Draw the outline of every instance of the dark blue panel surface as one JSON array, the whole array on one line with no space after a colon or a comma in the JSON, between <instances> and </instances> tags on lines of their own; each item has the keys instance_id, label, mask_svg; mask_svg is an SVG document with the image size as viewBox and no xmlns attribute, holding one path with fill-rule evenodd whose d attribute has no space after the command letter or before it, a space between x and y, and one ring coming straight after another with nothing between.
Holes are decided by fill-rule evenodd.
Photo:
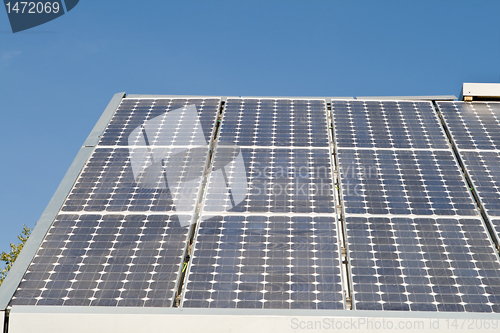
<instances>
[{"instance_id":1,"label":"dark blue panel surface","mask_svg":"<svg viewBox=\"0 0 500 333\"><path fill-rule=\"evenodd\" d=\"M356 150L348 149L338 149L338 155L339 167L342 185L343 202L346 214L404 214L454 216L473 216L479 214L477 210L458 166L451 151L440 150L428 151L360 149Z\"/></svg>"},{"instance_id":2,"label":"dark blue panel surface","mask_svg":"<svg viewBox=\"0 0 500 333\"><path fill-rule=\"evenodd\" d=\"M217 214L226 211L256 213L334 213L333 185L330 153L328 149L316 149L262 148L256 147L254 148L241 148L241 154L244 162L246 185L249 194L233 207L230 203L229 193L220 189L220 184L213 171L207 187L203 210L207 213ZM218 153L223 151L218 149L214 157L214 164L217 164L219 159L226 159L223 154ZM221 203L227 203L226 210Z\"/></svg>"},{"instance_id":3,"label":"dark blue panel surface","mask_svg":"<svg viewBox=\"0 0 500 333\"><path fill-rule=\"evenodd\" d=\"M470 176L473 185L487 214L492 222L499 219L500 215L500 151L460 151L460 154L464 162L466 171ZM500 229L496 221L493 226L499 240L500 238Z\"/></svg>"},{"instance_id":4,"label":"dark blue panel surface","mask_svg":"<svg viewBox=\"0 0 500 333\"><path fill-rule=\"evenodd\" d=\"M448 311L457 312L500 312L500 302L498 298L500 287L500 262L480 219L441 218L347 217L346 223L355 306L358 310Z\"/></svg>"},{"instance_id":5,"label":"dark blue panel surface","mask_svg":"<svg viewBox=\"0 0 500 333\"><path fill-rule=\"evenodd\" d=\"M220 130L219 143L223 145L254 146L280 146L303 147L329 147L328 131L325 100L300 100L246 99L228 99L225 106L224 117Z\"/></svg>"},{"instance_id":6,"label":"dark blue panel surface","mask_svg":"<svg viewBox=\"0 0 500 333\"><path fill-rule=\"evenodd\" d=\"M438 106L454 141L458 149L500 149L500 103L494 102L438 102Z\"/></svg>"},{"instance_id":7,"label":"dark blue panel surface","mask_svg":"<svg viewBox=\"0 0 500 333\"><path fill-rule=\"evenodd\" d=\"M194 250L182 306L187 307L222 308L304 309L343 309L343 301L336 219L332 217L294 216L253 216L220 216L204 220L200 225L197 237L194 244Z\"/></svg>"},{"instance_id":8,"label":"dark blue panel surface","mask_svg":"<svg viewBox=\"0 0 500 333\"><path fill-rule=\"evenodd\" d=\"M475 205L466 182L430 102L346 101L332 101L332 108L336 138L338 166L341 183L354 306L358 310L439 311L466 312L500 312L498 296L500 284L500 263L498 255ZM483 185L483 195L493 200L488 201L490 211L495 210L496 183L484 165L493 165L498 156L486 153L466 153L472 155L465 164L475 165L477 182ZM473 138L475 143L472 147L492 148L496 134L492 134L487 146L483 138L490 134L495 120L489 115L489 126L473 127L472 133L478 132L477 141L474 134L464 138L464 142ZM448 103L455 113L457 105Z\"/></svg>"},{"instance_id":9,"label":"dark blue panel surface","mask_svg":"<svg viewBox=\"0 0 500 333\"><path fill-rule=\"evenodd\" d=\"M61 213L53 223L10 304L40 305L144 306L171 307L187 242L189 226L192 222L209 154L209 146L219 107L219 99L124 99L108 125L100 142L78 177L61 209Z\"/></svg>"},{"instance_id":10,"label":"dark blue panel surface","mask_svg":"<svg viewBox=\"0 0 500 333\"><path fill-rule=\"evenodd\" d=\"M139 178L134 176L132 161L134 153L141 154L145 148L135 148L131 149L123 148L97 148L80 175L62 209L63 212L84 211L93 212L106 211L110 212L127 211L180 211L189 212L194 209L195 200L201 184L208 148L201 148L193 149L176 154L173 148L162 148L162 161L164 168L150 173L148 183L141 182ZM188 191L193 194L180 205L175 199L180 196L182 191ZM164 169L171 170L173 169L184 171L183 173L170 173L170 177L164 173Z\"/></svg>"},{"instance_id":11,"label":"dark blue panel surface","mask_svg":"<svg viewBox=\"0 0 500 333\"><path fill-rule=\"evenodd\" d=\"M58 216L45 238L14 296L10 305L56 305L170 307L175 291L176 283L188 234L188 227L181 226L177 215L90 215L67 214Z\"/></svg>"},{"instance_id":12,"label":"dark blue panel surface","mask_svg":"<svg viewBox=\"0 0 500 333\"><path fill-rule=\"evenodd\" d=\"M444 149L448 148L445 136L430 102L418 101L413 102L399 101L338 101L332 100L332 112L336 136L336 143L338 147L361 148L425 148Z\"/></svg>"},{"instance_id":13,"label":"dark blue panel surface","mask_svg":"<svg viewBox=\"0 0 500 333\"><path fill-rule=\"evenodd\" d=\"M184 132L180 134L191 136L200 131L204 136L207 143L211 140L211 135L215 125L215 121L219 109L220 99L124 99L121 103L107 127L99 142L99 146L106 145L116 145L125 146L129 145L129 137L133 131L147 124L147 122L156 118L166 116L170 113L176 111L185 110L187 106L194 105L198 114L197 120L201 125L201 130L192 124L190 128L193 132L189 133ZM170 142L161 144L176 145L176 139ZM182 120L176 119L180 125ZM153 139L149 144L154 145Z\"/></svg>"}]
</instances>

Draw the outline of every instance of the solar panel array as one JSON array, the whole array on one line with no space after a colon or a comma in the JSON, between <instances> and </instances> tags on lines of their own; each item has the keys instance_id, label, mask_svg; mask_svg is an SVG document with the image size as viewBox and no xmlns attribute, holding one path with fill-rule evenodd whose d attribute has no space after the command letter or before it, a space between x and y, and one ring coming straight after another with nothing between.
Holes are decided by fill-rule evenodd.
<instances>
[{"instance_id":1,"label":"solar panel array","mask_svg":"<svg viewBox=\"0 0 500 333\"><path fill-rule=\"evenodd\" d=\"M214 130L220 99L124 99L116 111L94 152L81 173L23 278L12 300L11 305L85 305L108 306L171 306L188 237L189 225L194 216L195 198L201 187L205 161L208 157L208 143ZM157 166L163 164L168 166L166 175ZM175 135L161 135L165 128ZM173 169L179 172L167 172Z\"/></svg>"},{"instance_id":2,"label":"solar panel array","mask_svg":"<svg viewBox=\"0 0 500 333\"><path fill-rule=\"evenodd\" d=\"M438 108L460 157L458 162L433 104L425 101L387 101L331 100L331 114L324 99L263 98L229 98L223 103L220 98L157 98L123 98L66 198L11 300L10 305L53 305L273 309L344 309L349 306L345 296L351 290L354 310L372 310L479 312L500 312L500 261L488 229L500 240L500 103L438 102ZM484 221L470 190L477 194L487 217ZM347 261L343 264L340 244L346 244ZM459 161L474 186L469 188ZM337 204L342 204L342 220L338 220ZM339 176L338 188L334 183L335 166ZM334 199L337 189L342 202ZM223 104L222 119L217 119Z\"/></svg>"},{"instance_id":3,"label":"solar panel array","mask_svg":"<svg viewBox=\"0 0 500 333\"><path fill-rule=\"evenodd\" d=\"M306 309L343 309L344 305L332 173L333 169L329 145L326 104L323 100L227 99L211 173L204 199L201 220L196 237L182 304L183 307L196 307ZM227 191L222 176L217 177L216 169L227 160L227 187L230 187L238 173L237 160L239 155L244 162L244 181L249 191L243 200L235 200L237 190Z\"/></svg>"},{"instance_id":4,"label":"solar panel array","mask_svg":"<svg viewBox=\"0 0 500 333\"><path fill-rule=\"evenodd\" d=\"M360 310L449 311L500 312L498 293L500 285L500 262L476 207L431 102L377 101L332 101L332 113L334 121L337 158L339 170L352 284L354 307Z\"/></svg>"},{"instance_id":5,"label":"solar panel array","mask_svg":"<svg viewBox=\"0 0 500 333\"><path fill-rule=\"evenodd\" d=\"M500 241L500 103L489 102L475 102L471 103L457 102L439 102L438 106L457 149L460 157L463 162L465 171L468 175L490 222L498 240Z\"/></svg>"}]
</instances>

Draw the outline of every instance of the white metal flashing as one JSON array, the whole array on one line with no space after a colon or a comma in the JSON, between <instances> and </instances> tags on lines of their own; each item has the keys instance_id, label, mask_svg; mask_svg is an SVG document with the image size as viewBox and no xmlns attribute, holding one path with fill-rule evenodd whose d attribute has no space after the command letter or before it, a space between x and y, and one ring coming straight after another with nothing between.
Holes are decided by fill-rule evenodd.
<instances>
[{"instance_id":1,"label":"white metal flashing","mask_svg":"<svg viewBox=\"0 0 500 333\"><path fill-rule=\"evenodd\" d=\"M295 332L331 332L335 331L346 332L381 332L385 331L435 333L455 332L454 333L475 331L488 332L498 332L500 314L478 313L454 313L386 311L312 310L274 310L252 309L201 309L163 308L124 308L106 307L14 306L10 312L9 333L36 332L42 333L91 332L121 333L126 332L176 332L174 331L215 333L232 332L258 332L262 333Z\"/></svg>"}]
</instances>

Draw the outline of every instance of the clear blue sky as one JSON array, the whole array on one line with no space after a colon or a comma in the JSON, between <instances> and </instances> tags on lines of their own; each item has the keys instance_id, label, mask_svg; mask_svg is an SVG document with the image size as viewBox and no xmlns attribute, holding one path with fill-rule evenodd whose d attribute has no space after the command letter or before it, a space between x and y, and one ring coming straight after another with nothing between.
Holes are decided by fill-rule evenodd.
<instances>
[{"instance_id":1,"label":"clear blue sky","mask_svg":"<svg viewBox=\"0 0 500 333\"><path fill-rule=\"evenodd\" d=\"M462 82L500 82L500 1L191 1L166 1L82 0L72 11L48 23L20 33L12 34L5 9L0 8L0 120L1 127L0 251L7 250L9 242L16 241L24 223L33 228L84 141L114 93L122 91L139 94L339 96L459 95Z\"/></svg>"}]
</instances>

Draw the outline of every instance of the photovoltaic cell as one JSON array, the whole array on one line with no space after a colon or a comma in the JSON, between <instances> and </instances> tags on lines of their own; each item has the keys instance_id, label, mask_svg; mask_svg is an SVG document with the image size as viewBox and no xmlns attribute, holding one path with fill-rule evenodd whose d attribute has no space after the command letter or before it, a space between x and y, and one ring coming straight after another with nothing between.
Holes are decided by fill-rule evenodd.
<instances>
[{"instance_id":1,"label":"photovoltaic cell","mask_svg":"<svg viewBox=\"0 0 500 333\"><path fill-rule=\"evenodd\" d=\"M199 227L182 306L187 307L222 308L311 309L343 309L343 302L336 221L334 216L282 216L275 214L271 216L248 215L250 216L232 215L219 216L203 220Z\"/></svg>"},{"instance_id":2,"label":"photovoltaic cell","mask_svg":"<svg viewBox=\"0 0 500 333\"><path fill-rule=\"evenodd\" d=\"M127 148L96 148L90 159L80 175L62 208L62 212L77 212L81 211L94 212L104 211L109 212L142 212L146 211L161 212L170 212L174 211L193 212L196 199L204 172L209 147L200 147L177 152L175 147L157 148L149 149L153 152L159 151L162 157L161 162L158 169L148 173L144 173L144 177L135 177L132 166L136 156L140 167L145 169L150 162L144 155L146 148L131 147ZM182 205L175 205L182 199Z\"/></svg>"},{"instance_id":3,"label":"photovoltaic cell","mask_svg":"<svg viewBox=\"0 0 500 333\"><path fill-rule=\"evenodd\" d=\"M169 307L171 304L188 234L188 227L180 227L178 215L152 215L140 214L134 215L64 214L58 216L49 231L11 301L11 305L52 305Z\"/></svg>"},{"instance_id":4,"label":"photovoltaic cell","mask_svg":"<svg viewBox=\"0 0 500 333\"><path fill-rule=\"evenodd\" d=\"M324 115L326 104L324 100L257 99L228 99L225 106L224 122L221 124L218 142L222 145L255 146L281 146L304 147L329 147L326 117Z\"/></svg>"},{"instance_id":5,"label":"photovoltaic cell","mask_svg":"<svg viewBox=\"0 0 500 333\"><path fill-rule=\"evenodd\" d=\"M481 221L477 218L446 218L374 217L347 217L346 223L356 310L448 311L459 312L500 312L500 264L494 249Z\"/></svg>"},{"instance_id":6,"label":"photovoltaic cell","mask_svg":"<svg viewBox=\"0 0 500 333\"><path fill-rule=\"evenodd\" d=\"M323 309L340 309L344 307L332 174L333 169L328 140L326 106L325 101L311 100L279 100L229 99L226 105L221 125L221 130L203 203L202 215L193 246L192 259L188 270L181 307L232 308Z\"/></svg>"},{"instance_id":7,"label":"photovoltaic cell","mask_svg":"<svg viewBox=\"0 0 500 333\"><path fill-rule=\"evenodd\" d=\"M338 124L335 129L336 133L335 141L338 147L349 148L425 148L448 149L446 139L430 102L420 101L411 102L407 101L341 101L333 100L331 104L334 124Z\"/></svg>"},{"instance_id":8,"label":"photovoltaic cell","mask_svg":"<svg viewBox=\"0 0 500 333\"><path fill-rule=\"evenodd\" d=\"M212 175L207 186L203 209L207 213L219 214L225 211L252 213L327 213L332 215L335 211L333 198L332 171L330 154L328 149L304 149L248 147L239 149L235 148L229 151L218 145L215 153L214 160L215 165L221 160L228 160L227 153L231 155L229 159L234 161L235 156L240 155L243 161L242 170L244 174L243 180L233 181L241 186L245 186L245 195L240 202L234 199L235 189L231 192L226 191L226 182L222 175L217 178L216 165L212 169ZM230 172L234 162L229 165L226 173L228 185L232 183L236 174Z\"/></svg>"},{"instance_id":9,"label":"photovoltaic cell","mask_svg":"<svg viewBox=\"0 0 500 333\"><path fill-rule=\"evenodd\" d=\"M150 126L152 134L148 143L141 140L133 145L184 145L190 140L185 137L191 138L200 135L200 128L195 125L192 118L186 116L189 111L186 107L190 105L195 105L198 116L198 121L202 130L201 134L207 143L211 140L215 117L217 116L220 102L220 98L194 99L124 99L114 114L99 142L99 145L112 146L128 146L133 144L129 140L131 135L138 127L148 127L147 122L153 120ZM177 127L177 136L163 135L159 137L155 140L155 136L160 133L162 126L166 127L170 124L175 124L174 131ZM168 115L174 112L173 118Z\"/></svg>"},{"instance_id":10,"label":"photovoltaic cell","mask_svg":"<svg viewBox=\"0 0 500 333\"><path fill-rule=\"evenodd\" d=\"M460 153L463 159L466 168L471 178L473 184L481 200L483 206L489 216L494 217L500 217L500 152L490 151L462 151Z\"/></svg>"},{"instance_id":11,"label":"photovoltaic cell","mask_svg":"<svg viewBox=\"0 0 500 333\"><path fill-rule=\"evenodd\" d=\"M338 159L342 185L344 210L346 214L403 214L453 216L477 216L478 214L465 182L451 151L441 150L426 151L418 150L338 149Z\"/></svg>"},{"instance_id":12,"label":"photovoltaic cell","mask_svg":"<svg viewBox=\"0 0 500 333\"><path fill-rule=\"evenodd\" d=\"M123 99L97 146L76 181L11 301L12 305L59 305L168 307L172 304L188 238L189 226L193 221L197 199L199 195L209 154L209 146L219 108L220 99Z\"/></svg>"},{"instance_id":13,"label":"photovoltaic cell","mask_svg":"<svg viewBox=\"0 0 500 333\"><path fill-rule=\"evenodd\" d=\"M448 128L455 144L458 149L500 149L500 103L490 102L475 102L471 103L467 102L437 102L439 109Z\"/></svg>"}]
</instances>

